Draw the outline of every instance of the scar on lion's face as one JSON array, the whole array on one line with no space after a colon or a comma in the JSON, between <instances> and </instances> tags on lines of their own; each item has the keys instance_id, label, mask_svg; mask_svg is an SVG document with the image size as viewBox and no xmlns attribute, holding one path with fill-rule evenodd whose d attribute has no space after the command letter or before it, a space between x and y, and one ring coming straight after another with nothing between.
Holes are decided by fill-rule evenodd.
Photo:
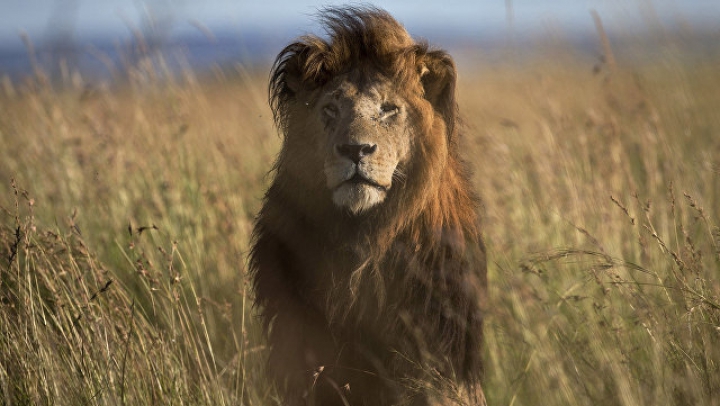
<instances>
[{"instance_id":1,"label":"scar on lion's face","mask_svg":"<svg viewBox=\"0 0 720 406\"><path fill-rule=\"evenodd\" d=\"M392 188L404 179L403 165L410 155L412 129L408 121L408 104L400 95L391 80L380 75L359 80L357 76L363 73L355 71L340 76L323 88L323 93L313 110L323 130L319 138L319 148L324 154L324 173L327 187L331 190L334 204L355 214L361 213L383 202Z\"/></svg>"}]
</instances>

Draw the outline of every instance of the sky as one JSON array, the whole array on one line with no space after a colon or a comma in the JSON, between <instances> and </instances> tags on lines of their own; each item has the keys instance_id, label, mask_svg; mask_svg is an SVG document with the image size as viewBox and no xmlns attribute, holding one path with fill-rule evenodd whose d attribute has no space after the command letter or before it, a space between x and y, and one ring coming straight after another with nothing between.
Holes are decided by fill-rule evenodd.
<instances>
[{"instance_id":1,"label":"sky","mask_svg":"<svg viewBox=\"0 0 720 406\"><path fill-rule=\"evenodd\" d=\"M77 40L97 38L123 39L131 36L131 31L151 21L170 36L196 31L208 33L221 29L241 32L250 30L265 35L281 35L289 38L314 30L313 16L322 5L347 4L339 1L276 0L3 0L0 9L0 45L16 45L21 43L19 33L24 32L35 42L50 41L59 33L70 34ZM470 35L507 30L511 25L518 33L532 33L540 30L557 29L568 32L594 30L590 10L598 10L609 31L638 30L660 20L665 25L689 24L694 25L720 26L720 0L640 0L634 1L612 0L479 0L469 1L447 0L436 1L419 0L398 0L394 1L375 1L375 5L386 9L402 22L412 33L415 28L425 30L442 30Z\"/></svg>"}]
</instances>

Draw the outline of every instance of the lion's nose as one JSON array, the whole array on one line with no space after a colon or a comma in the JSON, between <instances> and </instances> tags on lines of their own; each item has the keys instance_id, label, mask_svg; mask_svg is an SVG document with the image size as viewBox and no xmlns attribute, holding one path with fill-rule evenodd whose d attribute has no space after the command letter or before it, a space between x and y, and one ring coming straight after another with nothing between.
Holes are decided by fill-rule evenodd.
<instances>
[{"instance_id":1,"label":"lion's nose","mask_svg":"<svg viewBox=\"0 0 720 406\"><path fill-rule=\"evenodd\" d=\"M373 154L377 149L377 145L363 144L343 144L335 146L339 155L345 157L349 159L356 164L359 164L363 157Z\"/></svg>"}]
</instances>

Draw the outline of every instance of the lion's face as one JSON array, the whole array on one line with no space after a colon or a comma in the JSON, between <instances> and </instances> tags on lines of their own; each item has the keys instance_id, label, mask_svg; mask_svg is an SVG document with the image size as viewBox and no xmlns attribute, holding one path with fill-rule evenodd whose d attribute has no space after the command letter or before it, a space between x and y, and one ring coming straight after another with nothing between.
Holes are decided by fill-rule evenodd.
<instances>
[{"instance_id":1,"label":"lion's face","mask_svg":"<svg viewBox=\"0 0 720 406\"><path fill-rule=\"evenodd\" d=\"M354 214L359 214L383 202L392 188L405 179L403 165L408 161L411 149L412 129L408 119L409 104L401 96L391 81L379 74L367 78L355 71L337 77L323 88L313 111L322 129L317 138L322 158L326 185L331 192L334 204Z\"/></svg>"},{"instance_id":2,"label":"lion's face","mask_svg":"<svg viewBox=\"0 0 720 406\"><path fill-rule=\"evenodd\" d=\"M417 214L440 182L439 178L448 154L448 146L455 136L456 109L455 96L456 70L451 57L443 51L430 49L427 44L414 42L405 29L389 16L372 14L347 18L330 13L327 39L310 35L288 45L279 54L271 73L269 92L274 117L286 138L277 163L278 185L295 185L307 198L298 199L305 209L321 217L330 204L353 215L391 213L394 207L407 207Z\"/></svg>"}]
</instances>

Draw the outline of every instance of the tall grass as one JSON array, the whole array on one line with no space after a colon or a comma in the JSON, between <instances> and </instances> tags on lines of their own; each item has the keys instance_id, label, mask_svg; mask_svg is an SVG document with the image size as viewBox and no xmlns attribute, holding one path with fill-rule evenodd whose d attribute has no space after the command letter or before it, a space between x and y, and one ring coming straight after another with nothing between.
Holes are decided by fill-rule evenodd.
<instances>
[{"instance_id":1,"label":"tall grass","mask_svg":"<svg viewBox=\"0 0 720 406\"><path fill-rule=\"evenodd\" d=\"M42 80L8 85L0 99L0 208L0 404L225 404L270 405L278 402L263 373L265 349L252 308L244 267L251 227L279 142L265 100L265 74L238 68L201 80L189 75L156 80L139 74L126 86L69 87L59 92ZM627 68L619 58L615 71L594 73L591 66L573 61L528 60L521 66L482 66L461 69L460 104L466 123L465 152L474 169L476 186L484 198L485 236L489 249L490 308L486 323L487 394L490 405L577 405L718 404L720 397L720 118L720 74L715 61L685 63L679 59Z\"/></svg>"},{"instance_id":2,"label":"tall grass","mask_svg":"<svg viewBox=\"0 0 720 406\"><path fill-rule=\"evenodd\" d=\"M715 344L720 337L720 234L718 223L720 176L720 116L709 106L719 106L720 98L712 89L720 84L720 75L709 66L685 65L678 61L667 67L646 67L600 75L573 68L537 68L520 75L490 72L470 86L472 93L493 95L492 99L470 96L475 119L471 124L481 134L475 141L477 182L486 199L491 267L491 310L486 354L489 361L488 395L492 404L569 404L578 405L717 404L720 398L720 347Z\"/></svg>"},{"instance_id":3,"label":"tall grass","mask_svg":"<svg viewBox=\"0 0 720 406\"><path fill-rule=\"evenodd\" d=\"M0 175L4 180L2 232L2 343L0 347L0 397L6 404L214 404L265 403L267 387L263 383L263 350L251 311L243 269L253 213L257 211L266 173L279 142L259 100L260 91L239 80L228 93L225 83L208 83L203 89L188 83L155 83L147 87L111 89L89 88L56 92L35 82L2 100L0 142L3 146Z\"/></svg>"}]
</instances>

